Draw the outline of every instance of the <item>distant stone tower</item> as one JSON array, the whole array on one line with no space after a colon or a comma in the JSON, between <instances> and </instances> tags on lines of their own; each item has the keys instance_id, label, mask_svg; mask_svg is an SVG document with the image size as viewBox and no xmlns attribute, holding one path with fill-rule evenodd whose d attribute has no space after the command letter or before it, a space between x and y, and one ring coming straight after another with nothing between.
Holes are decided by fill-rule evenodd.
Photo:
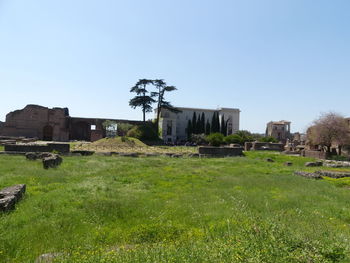
<instances>
[{"instance_id":1,"label":"distant stone tower","mask_svg":"<svg viewBox=\"0 0 350 263\"><path fill-rule=\"evenodd\" d=\"M266 136L270 136L274 138L280 142L284 143L288 140L286 139L291 139L290 126L291 122L283 120L281 121L272 121L268 123L267 124L266 132Z\"/></svg>"}]
</instances>

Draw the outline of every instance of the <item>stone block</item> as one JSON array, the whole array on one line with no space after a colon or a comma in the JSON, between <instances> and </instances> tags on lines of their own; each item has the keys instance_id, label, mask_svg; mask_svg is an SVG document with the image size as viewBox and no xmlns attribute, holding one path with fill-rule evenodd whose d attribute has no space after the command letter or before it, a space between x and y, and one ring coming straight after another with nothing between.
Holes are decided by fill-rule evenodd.
<instances>
[{"instance_id":1,"label":"stone block","mask_svg":"<svg viewBox=\"0 0 350 263\"><path fill-rule=\"evenodd\" d=\"M76 151L71 151L71 153L78 153L83 156L90 156L94 154L95 153L94 151L80 150L74 150Z\"/></svg>"},{"instance_id":2,"label":"stone block","mask_svg":"<svg viewBox=\"0 0 350 263\"><path fill-rule=\"evenodd\" d=\"M139 157L139 154L137 153L120 153L119 156L128 157Z\"/></svg>"},{"instance_id":3,"label":"stone block","mask_svg":"<svg viewBox=\"0 0 350 263\"><path fill-rule=\"evenodd\" d=\"M199 150L200 157L221 157L238 156L242 156L243 154L243 148L241 147L233 148L235 147L217 147L205 146L201 146L203 147L199 147L198 152Z\"/></svg>"},{"instance_id":4,"label":"stone block","mask_svg":"<svg viewBox=\"0 0 350 263\"><path fill-rule=\"evenodd\" d=\"M58 155L56 154L49 157L43 158L42 161L44 170L45 169L51 168L55 168L61 164L62 162L62 158Z\"/></svg>"},{"instance_id":5,"label":"stone block","mask_svg":"<svg viewBox=\"0 0 350 263\"><path fill-rule=\"evenodd\" d=\"M29 160L37 160L38 157L36 153L34 152L29 152L25 154L26 159Z\"/></svg>"},{"instance_id":6,"label":"stone block","mask_svg":"<svg viewBox=\"0 0 350 263\"><path fill-rule=\"evenodd\" d=\"M294 172L294 174L300 176L305 177L311 179L322 179L322 176L318 174L314 173L305 172L301 171L298 171Z\"/></svg>"},{"instance_id":7,"label":"stone block","mask_svg":"<svg viewBox=\"0 0 350 263\"><path fill-rule=\"evenodd\" d=\"M315 161L317 162L306 162L305 165L307 167L316 167L321 166L324 164L321 162Z\"/></svg>"},{"instance_id":8,"label":"stone block","mask_svg":"<svg viewBox=\"0 0 350 263\"><path fill-rule=\"evenodd\" d=\"M16 185L2 189L0 192L0 211L8 211L14 209L16 203L21 199L24 194L26 189L26 185L24 184L18 184L20 185Z\"/></svg>"}]
</instances>

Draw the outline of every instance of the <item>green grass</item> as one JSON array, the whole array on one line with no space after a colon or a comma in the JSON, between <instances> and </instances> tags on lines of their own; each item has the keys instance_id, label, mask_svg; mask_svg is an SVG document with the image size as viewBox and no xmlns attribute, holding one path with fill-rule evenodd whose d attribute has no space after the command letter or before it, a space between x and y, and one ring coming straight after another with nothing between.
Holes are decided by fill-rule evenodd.
<instances>
[{"instance_id":1,"label":"green grass","mask_svg":"<svg viewBox=\"0 0 350 263\"><path fill-rule=\"evenodd\" d=\"M248 152L246 157L209 159L153 157L149 158L106 157L99 156L83 157L65 157L63 164L57 169L43 170L40 162L26 161L24 157L0 155L0 188L19 183L27 183L27 194L14 211L0 216L0 262L32 262L42 253L63 253L57 262L342 262L349 262L350 243L350 193L348 189L335 186L326 180L310 180L292 175L294 170L303 170L306 158L292 157L270 153ZM290 168L282 164L287 161L292 161L294 165ZM266 157L274 159L274 163L265 162Z\"/></svg>"},{"instance_id":2,"label":"green grass","mask_svg":"<svg viewBox=\"0 0 350 263\"><path fill-rule=\"evenodd\" d=\"M0 145L0 151L4 151L4 146L2 145Z\"/></svg>"}]
</instances>

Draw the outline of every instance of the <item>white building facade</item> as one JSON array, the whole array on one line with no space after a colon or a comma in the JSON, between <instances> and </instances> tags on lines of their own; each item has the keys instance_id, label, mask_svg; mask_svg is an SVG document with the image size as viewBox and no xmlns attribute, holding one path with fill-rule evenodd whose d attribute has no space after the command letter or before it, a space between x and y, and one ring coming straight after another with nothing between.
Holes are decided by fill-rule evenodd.
<instances>
[{"instance_id":1,"label":"white building facade","mask_svg":"<svg viewBox=\"0 0 350 263\"><path fill-rule=\"evenodd\" d=\"M189 120L192 120L195 111L197 118L204 113L205 119L205 123L209 122L211 124L214 113L216 112L218 113L220 124L223 118L227 125L227 135L232 134L239 130L240 110L235 108L226 108L210 109L192 108L176 107L181 112L175 113L165 109L161 110L160 118L159 122L160 136L165 142L173 142L171 143L187 141L187 128Z\"/></svg>"}]
</instances>

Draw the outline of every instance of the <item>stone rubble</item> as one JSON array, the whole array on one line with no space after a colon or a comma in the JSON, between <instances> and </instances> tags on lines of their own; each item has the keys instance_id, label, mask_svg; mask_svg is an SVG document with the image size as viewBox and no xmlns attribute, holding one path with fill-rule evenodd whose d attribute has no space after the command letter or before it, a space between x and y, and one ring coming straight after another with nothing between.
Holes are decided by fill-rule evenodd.
<instances>
[{"instance_id":1,"label":"stone rubble","mask_svg":"<svg viewBox=\"0 0 350 263\"><path fill-rule=\"evenodd\" d=\"M51 156L43 158L42 160L43 168L46 169L51 168L55 168L61 164L62 162L62 158L57 154L52 154Z\"/></svg>"},{"instance_id":2,"label":"stone rubble","mask_svg":"<svg viewBox=\"0 0 350 263\"><path fill-rule=\"evenodd\" d=\"M26 185L24 184L19 184L9 187L5 188L0 191L0 211L4 211L5 212L14 209L16 203L21 199L24 194L26 189Z\"/></svg>"}]
</instances>

